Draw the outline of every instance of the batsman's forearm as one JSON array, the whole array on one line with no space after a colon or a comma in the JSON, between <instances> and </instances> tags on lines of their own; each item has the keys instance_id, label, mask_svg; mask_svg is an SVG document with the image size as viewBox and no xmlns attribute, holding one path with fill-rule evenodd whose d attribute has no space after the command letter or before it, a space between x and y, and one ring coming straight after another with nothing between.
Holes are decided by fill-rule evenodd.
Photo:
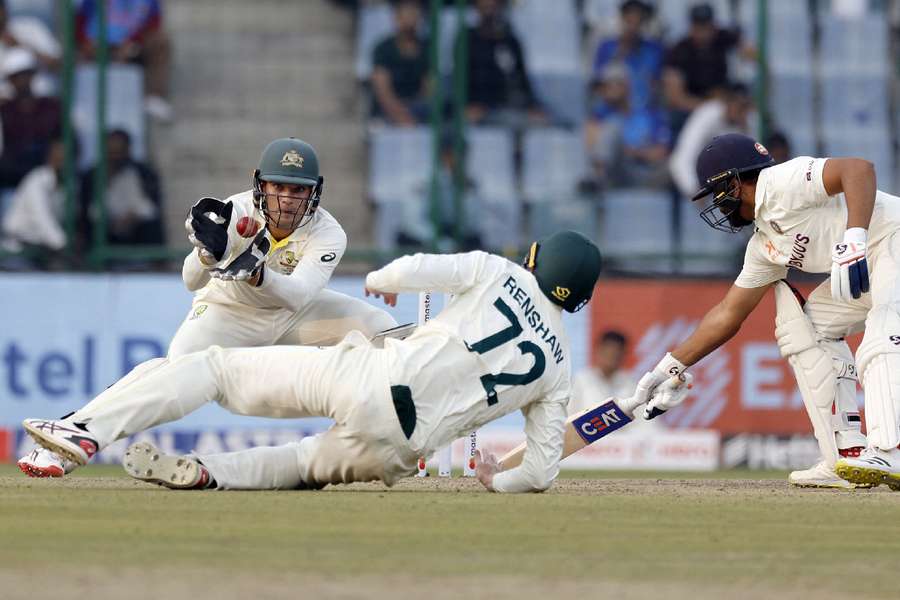
<instances>
[{"instance_id":1,"label":"batsman's forearm","mask_svg":"<svg viewBox=\"0 0 900 600\"><path fill-rule=\"evenodd\" d=\"M740 328L742 320L726 310L721 303L708 312L690 337L671 352L673 356L687 366L693 365L733 337Z\"/></svg>"},{"instance_id":2,"label":"batsman's forearm","mask_svg":"<svg viewBox=\"0 0 900 600\"><path fill-rule=\"evenodd\" d=\"M876 176L874 167L869 161L859 161L859 166L855 168L849 173L843 176L841 180L848 211L847 228L859 227L865 229L869 228L875 202L876 186Z\"/></svg>"}]
</instances>

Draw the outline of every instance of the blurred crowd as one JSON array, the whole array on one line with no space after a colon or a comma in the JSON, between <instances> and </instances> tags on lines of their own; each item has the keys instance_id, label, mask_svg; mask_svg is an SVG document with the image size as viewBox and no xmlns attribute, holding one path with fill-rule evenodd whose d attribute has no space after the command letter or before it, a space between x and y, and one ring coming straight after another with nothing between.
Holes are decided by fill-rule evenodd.
<instances>
[{"instance_id":1,"label":"blurred crowd","mask_svg":"<svg viewBox=\"0 0 900 600\"><path fill-rule=\"evenodd\" d=\"M675 38L656 15L658 3L642 0L582 0L577 9L581 17L579 38L586 41L578 48L583 87L565 83L561 97L548 87L561 79L545 76L536 84L532 67L542 46L527 37L547 32L522 30L528 19L514 13L528 11L527 3L510 0L471 0L464 26L457 26L450 44L440 40L434 45L445 54L438 62L453 65L439 70L440 82L429 68L431 45L427 19L428 7L418 0L392 0L390 32L372 43L370 72L363 73L370 95L369 127L378 136L387 128L423 128L433 124L438 110L445 129L452 129L451 99L460 80L464 81L466 128L504 128L513 134L513 162L522 187L528 187L531 163L523 146L528 132L562 129L578 137L584 166L575 173L575 196L601 204L605 191L635 187L665 190L675 203L697 191L694 159L713 136L728 132L759 133L759 117L753 93L757 51L741 30L709 3L683 4L687 29ZM410 198L421 210L402 209L403 221L382 243L406 246L426 243L447 238L447 193L438 202L446 208L433 211L427 193ZM784 133L772 130L765 140L779 161L791 155L790 141ZM475 166L467 171L463 195L476 203L485 173ZM491 247L490 233L464 221L463 247L479 243ZM435 214L439 216L435 231L422 226ZM564 43L568 32L563 30L547 44ZM362 11L371 11L379 2L363 2ZM462 64L464 73L461 79L456 71ZM530 58L526 48L530 43L534 50ZM442 18L441 27L454 23Z\"/></svg>"},{"instance_id":2,"label":"blurred crowd","mask_svg":"<svg viewBox=\"0 0 900 600\"><path fill-rule=\"evenodd\" d=\"M97 0L80 0L75 7L76 66L72 110L74 130L71 157L75 168L74 205L67 211L64 180L66 157L63 139L63 49L60 42L61 3L52 2L0 0L0 127L0 224L2 228L1 262L6 269L65 268L84 265L86 251L104 230L107 244L164 244L160 177L152 166L139 159L148 154L145 147L136 148L136 134L142 143L145 120L168 124L174 117L168 91L170 44L163 28L160 0L106 0L106 33L100 31ZM114 77L119 73L134 73L134 86L143 97L132 109L133 117L120 124L109 118L105 138L105 210L100 211L94 202L98 154L93 82L102 34L106 38L112 102L124 102ZM86 146L94 151L86 157Z\"/></svg>"}]
</instances>

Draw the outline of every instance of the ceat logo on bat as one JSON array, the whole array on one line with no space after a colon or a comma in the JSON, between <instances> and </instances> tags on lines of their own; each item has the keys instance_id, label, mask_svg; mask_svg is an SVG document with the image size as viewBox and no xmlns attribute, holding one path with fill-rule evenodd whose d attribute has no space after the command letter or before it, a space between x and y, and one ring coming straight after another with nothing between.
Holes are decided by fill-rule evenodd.
<instances>
[{"instance_id":1,"label":"ceat logo on bat","mask_svg":"<svg viewBox=\"0 0 900 600\"><path fill-rule=\"evenodd\" d=\"M581 438L588 444L593 442L624 426L632 420L615 403L610 401L580 416L573 421L573 425Z\"/></svg>"}]
</instances>

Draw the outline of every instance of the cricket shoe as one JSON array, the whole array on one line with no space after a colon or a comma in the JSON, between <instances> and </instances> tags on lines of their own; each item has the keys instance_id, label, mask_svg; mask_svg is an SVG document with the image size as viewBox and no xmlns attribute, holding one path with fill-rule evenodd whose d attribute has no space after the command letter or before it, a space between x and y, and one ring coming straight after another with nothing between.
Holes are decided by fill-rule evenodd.
<instances>
[{"instance_id":1,"label":"cricket shoe","mask_svg":"<svg viewBox=\"0 0 900 600\"><path fill-rule=\"evenodd\" d=\"M62 477L75 469L77 465L73 462L64 458L45 448L39 446L18 460L17 465L21 471L30 477L39 478L51 477L56 478Z\"/></svg>"},{"instance_id":2,"label":"cricket shoe","mask_svg":"<svg viewBox=\"0 0 900 600\"><path fill-rule=\"evenodd\" d=\"M78 465L84 465L99 451L99 443L87 429L84 424L66 420L27 419L22 422L24 428L37 444Z\"/></svg>"},{"instance_id":3,"label":"cricket shoe","mask_svg":"<svg viewBox=\"0 0 900 600\"><path fill-rule=\"evenodd\" d=\"M208 470L195 459L188 456L176 456L168 455L151 444L146 442L138 442L128 447L123 460L123 467L128 474L137 479L173 489L203 489L209 487L211 478Z\"/></svg>"},{"instance_id":4,"label":"cricket shoe","mask_svg":"<svg viewBox=\"0 0 900 600\"><path fill-rule=\"evenodd\" d=\"M825 460L823 460L806 470L801 470L790 472L789 479L790 484L797 487L814 488L851 489L871 488L874 484L864 484L852 483L842 478L827 464Z\"/></svg>"},{"instance_id":5,"label":"cricket shoe","mask_svg":"<svg viewBox=\"0 0 900 600\"><path fill-rule=\"evenodd\" d=\"M878 485L883 483L889 486L893 491L900 491L900 449L894 449L887 451L871 447L863 451L859 457L847 457L839 459L834 467L837 474L851 483Z\"/></svg>"}]
</instances>

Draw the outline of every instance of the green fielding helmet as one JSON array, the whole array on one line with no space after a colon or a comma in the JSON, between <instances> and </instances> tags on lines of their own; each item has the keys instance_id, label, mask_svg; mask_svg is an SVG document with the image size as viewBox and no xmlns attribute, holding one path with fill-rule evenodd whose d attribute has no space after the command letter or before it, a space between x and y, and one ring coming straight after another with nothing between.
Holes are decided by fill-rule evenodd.
<instances>
[{"instance_id":1,"label":"green fielding helmet","mask_svg":"<svg viewBox=\"0 0 900 600\"><path fill-rule=\"evenodd\" d=\"M601 255L596 245L579 233L572 231L561 231L543 240L533 243L526 258L525 267L532 271L542 291L550 300L570 313L578 311L590 300L601 269Z\"/></svg>"},{"instance_id":2,"label":"green fielding helmet","mask_svg":"<svg viewBox=\"0 0 900 600\"><path fill-rule=\"evenodd\" d=\"M257 174L259 180L288 184L317 186L319 179L319 162L315 151L311 145L299 139L293 138L280 138L269 143L263 151L259 163Z\"/></svg>"}]
</instances>

